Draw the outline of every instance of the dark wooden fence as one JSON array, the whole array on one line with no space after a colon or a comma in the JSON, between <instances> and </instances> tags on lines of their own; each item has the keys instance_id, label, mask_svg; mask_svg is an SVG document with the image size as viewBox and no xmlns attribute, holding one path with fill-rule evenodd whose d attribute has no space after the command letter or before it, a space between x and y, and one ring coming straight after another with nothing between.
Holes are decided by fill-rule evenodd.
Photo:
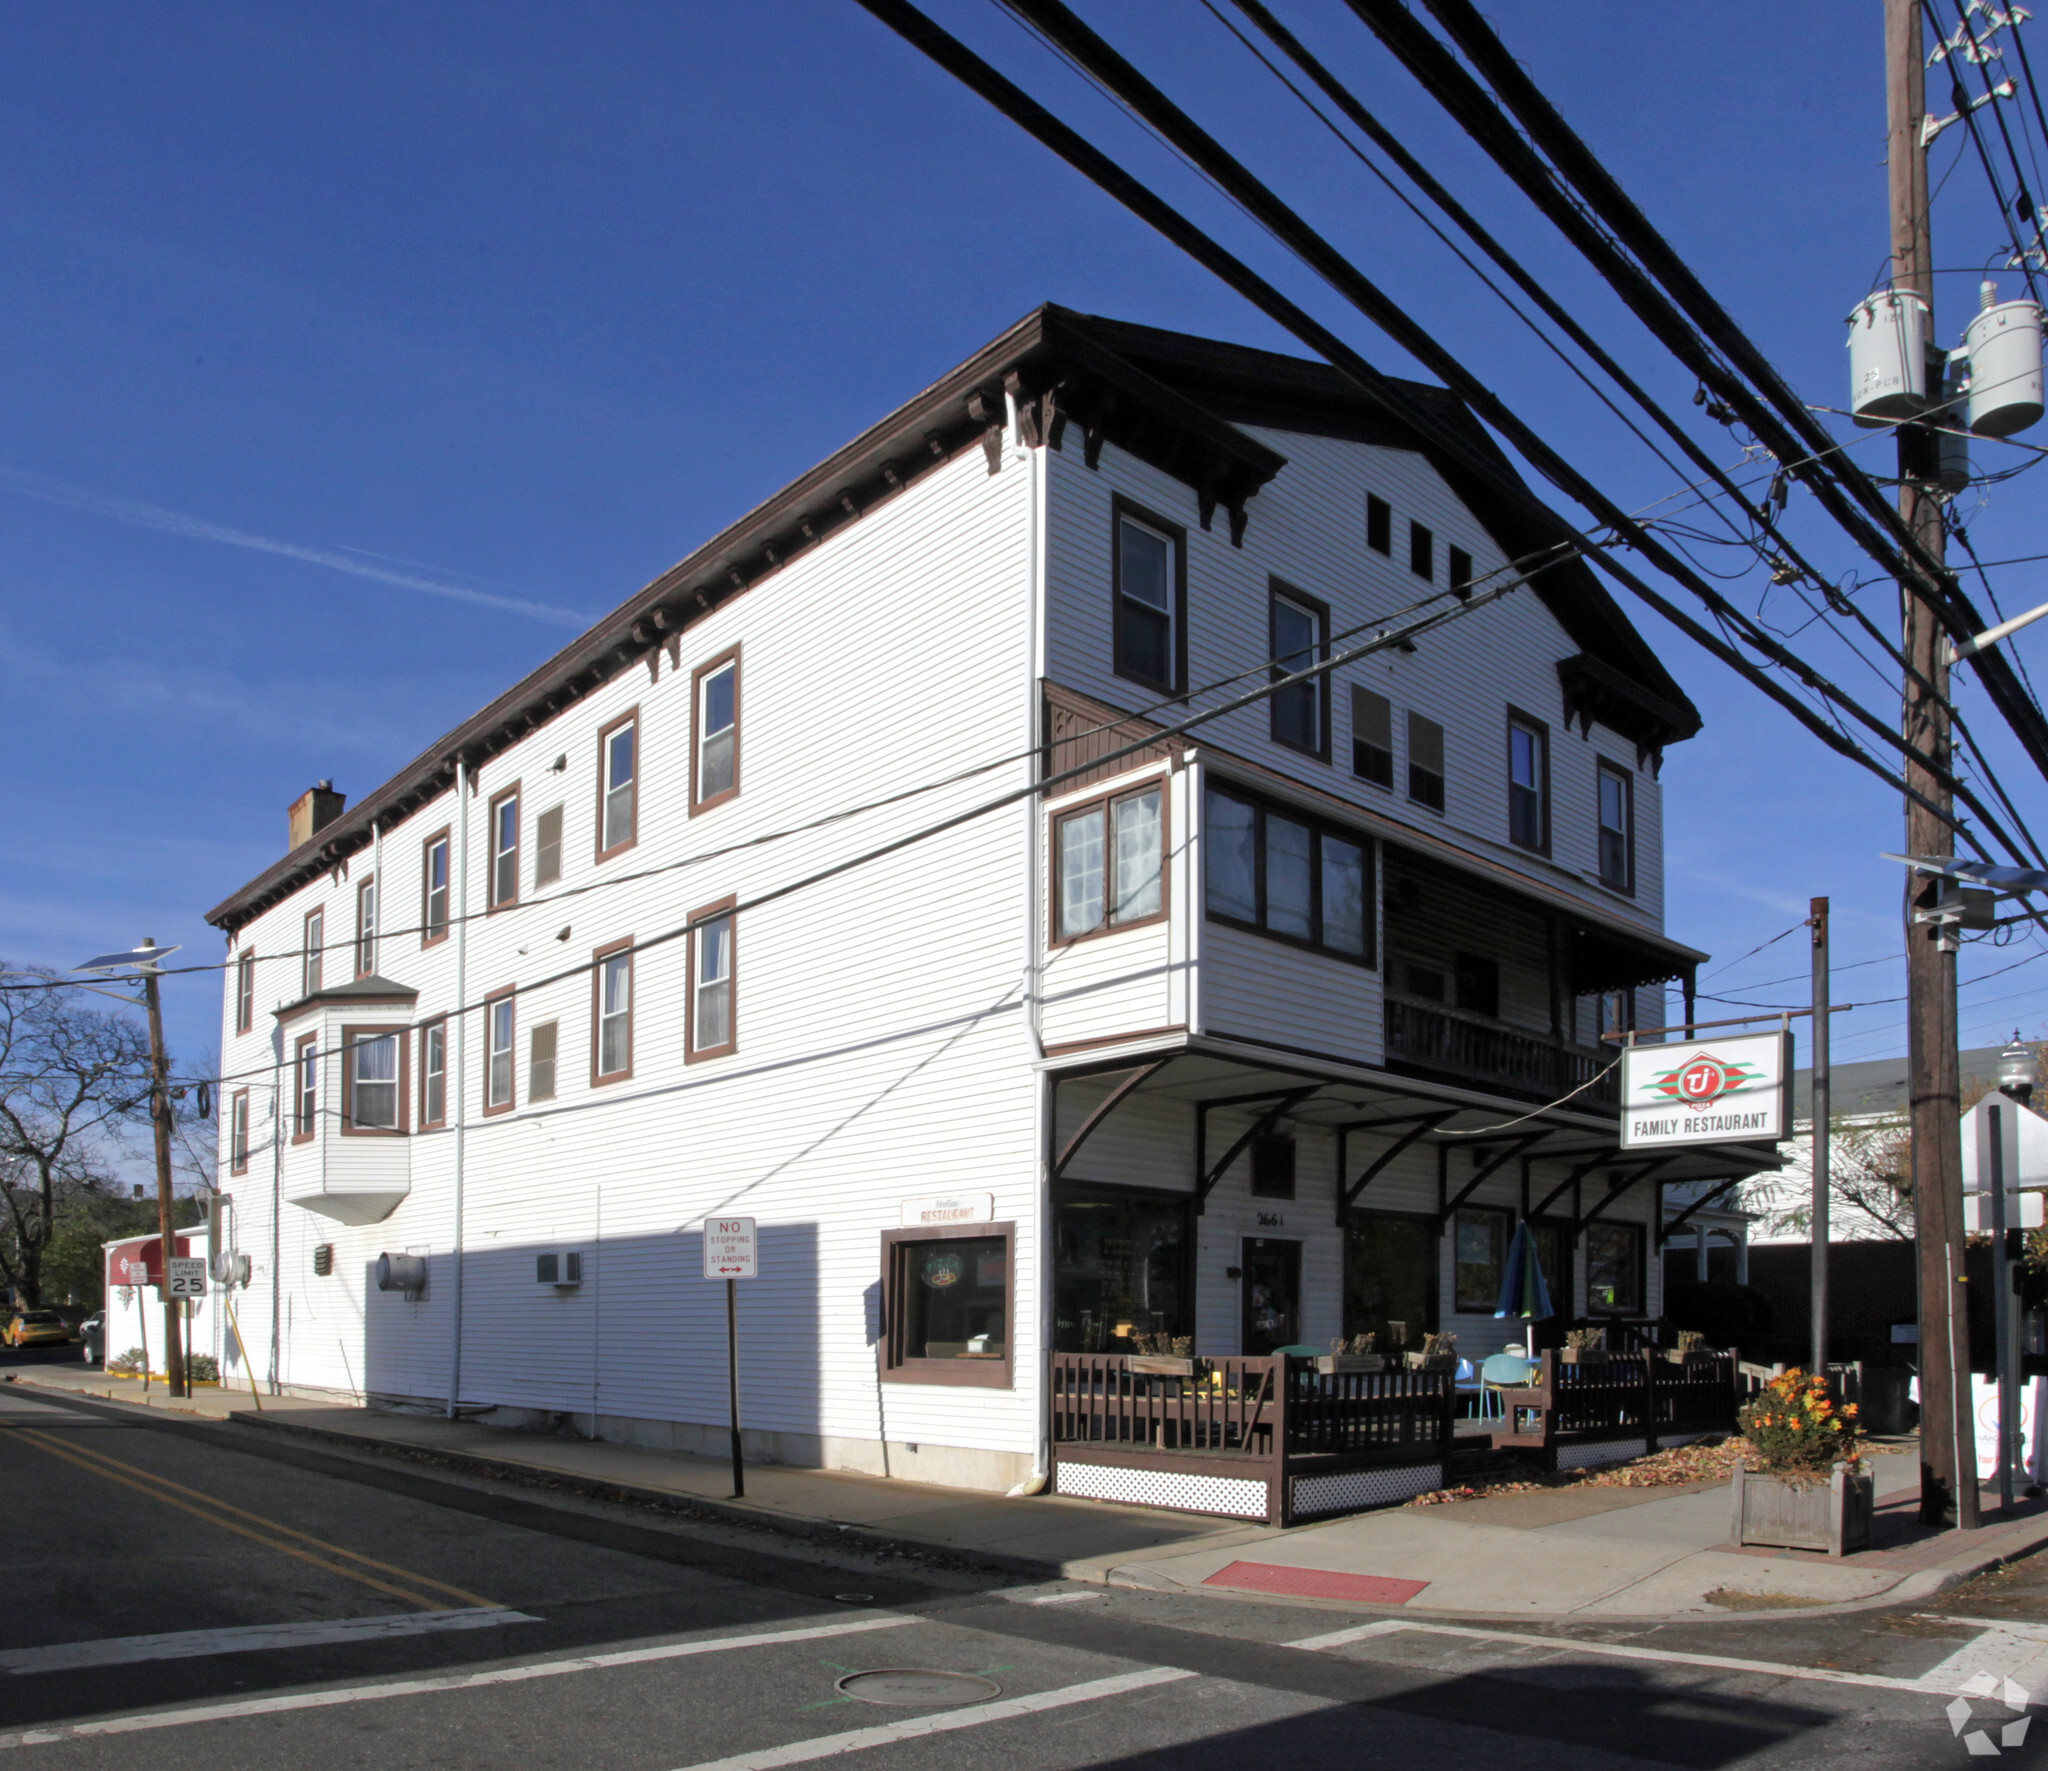
<instances>
[{"instance_id":1,"label":"dark wooden fence","mask_svg":"<svg viewBox=\"0 0 2048 1771\"><path fill-rule=\"evenodd\" d=\"M1494 1436L1497 1447L1536 1453L1550 1468L1567 1468L1656 1451L1661 1443L1734 1429L1738 1395L1738 1356L1733 1353L1692 1354L1677 1363L1655 1350L1569 1363L1552 1350L1544 1352L1533 1384L1505 1392L1506 1430Z\"/></svg>"}]
</instances>

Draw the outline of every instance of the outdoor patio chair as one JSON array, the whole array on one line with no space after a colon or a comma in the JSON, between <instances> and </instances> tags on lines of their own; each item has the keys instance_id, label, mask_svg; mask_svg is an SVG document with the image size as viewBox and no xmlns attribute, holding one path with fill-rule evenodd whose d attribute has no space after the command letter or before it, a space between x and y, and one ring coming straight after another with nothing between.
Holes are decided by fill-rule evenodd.
<instances>
[{"instance_id":1,"label":"outdoor patio chair","mask_svg":"<svg viewBox=\"0 0 2048 1771\"><path fill-rule=\"evenodd\" d=\"M1481 1418L1506 1418L1505 1390L1527 1387L1535 1368L1533 1362L1518 1354L1498 1353L1485 1358L1480 1369L1479 1380L1482 1391Z\"/></svg>"}]
</instances>

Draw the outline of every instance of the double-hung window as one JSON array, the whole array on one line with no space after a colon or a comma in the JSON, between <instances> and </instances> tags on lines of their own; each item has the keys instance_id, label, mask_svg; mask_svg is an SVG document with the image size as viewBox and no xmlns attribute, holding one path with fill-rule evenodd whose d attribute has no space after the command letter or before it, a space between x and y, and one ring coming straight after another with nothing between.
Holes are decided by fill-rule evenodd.
<instances>
[{"instance_id":1,"label":"double-hung window","mask_svg":"<svg viewBox=\"0 0 2048 1771\"><path fill-rule=\"evenodd\" d=\"M638 718L636 709L606 728L600 738L600 794L598 860L602 860L635 844L637 833L637 798Z\"/></svg>"},{"instance_id":2,"label":"double-hung window","mask_svg":"<svg viewBox=\"0 0 2048 1771\"><path fill-rule=\"evenodd\" d=\"M1269 594L1269 633L1272 682L1322 663L1327 648L1328 610L1324 605L1289 588L1274 585ZM1326 757L1328 678L1324 675L1274 689L1269 698L1271 736L1276 742L1318 757Z\"/></svg>"},{"instance_id":3,"label":"double-hung window","mask_svg":"<svg viewBox=\"0 0 2048 1771\"><path fill-rule=\"evenodd\" d=\"M1113 672L1164 694L1179 694L1183 688L1185 587L1184 530L1122 504L1116 504L1113 570L1114 629Z\"/></svg>"},{"instance_id":4,"label":"double-hung window","mask_svg":"<svg viewBox=\"0 0 2048 1771\"><path fill-rule=\"evenodd\" d=\"M1512 1231L1512 1214L1506 1209L1466 1206L1455 1212L1453 1228L1454 1248L1455 1309L1461 1313L1493 1313L1498 1305Z\"/></svg>"},{"instance_id":5,"label":"double-hung window","mask_svg":"<svg viewBox=\"0 0 2048 1771\"><path fill-rule=\"evenodd\" d=\"M516 1104L515 1055L516 1014L514 995L509 990L488 999L485 1012L486 1041L485 1114L509 1112Z\"/></svg>"},{"instance_id":6,"label":"double-hung window","mask_svg":"<svg viewBox=\"0 0 2048 1771\"><path fill-rule=\"evenodd\" d=\"M357 893L354 974L357 978L368 977L376 971L377 956L378 884L374 875L360 882Z\"/></svg>"},{"instance_id":7,"label":"double-hung window","mask_svg":"<svg viewBox=\"0 0 2048 1771\"><path fill-rule=\"evenodd\" d=\"M1468 552L1453 545L1447 549L1448 575L1448 588L1462 600L1470 597L1473 586L1473 560Z\"/></svg>"},{"instance_id":8,"label":"double-hung window","mask_svg":"<svg viewBox=\"0 0 2048 1771\"><path fill-rule=\"evenodd\" d=\"M693 693L696 753L693 765L691 809L693 815L736 795L739 790L740 692L740 660L736 649L700 667L695 674Z\"/></svg>"},{"instance_id":9,"label":"double-hung window","mask_svg":"<svg viewBox=\"0 0 2048 1771\"><path fill-rule=\"evenodd\" d=\"M1549 767L1546 726L1526 716L1510 713L1508 731L1509 761L1509 833L1512 843L1536 852L1549 851Z\"/></svg>"},{"instance_id":10,"label":"double-hung window","mask_svg":"<svg viewBox=\"0 0 2048 1771\"><path fill-rule=\"evenodd\" d=\"M1599 874L1602 883L1621 892L1633 892L1633 779L1616 766L1602 762L1597 769Z\"/></svg>"},{"instance_id":11,"label":"double-hung window","mask_svg":"<svg viewBox=\"0 0 2048 1771\"><path fill-rule=\"evenodd\" d=\"M520 893L520 798L517 785L494 796L489 805L489 834L491 861L490 888L490 907L494 909L517 904Z\"/></svg>"},{"instance_id":12,"label":"double-hung window","mask_svg":"<svg viewBox=\"0 0 2048 1771\"><path fill-rule=\"evenodd\" d=\"M633 956L630 938L597 951L593 974L595 1037L592 1081L599 1082L623 1079L632 1073L632 1035Z\"/></svg>"},{"instance_id":13,"label":"double-hung window","mask_svg":"<svg viewBox=\"0 0 2048 1771\"><path fill-rule=\"evenodd\" d=\"M1368 494L1366 502L1366 541L1369 548L1383 555L1391 555L1391 506L1384 498Z\"/></svg>"},{"instance_id":14,"label":"double-hung window","mask_svg":"<svg viewBox=\"0 0 2048 1771\"><path fill-rule=\"evenodd\" d=\"M249 1033L253 1028L256 958L254 950L246 949L237 957L235 1029L237 1033Z\"/></svg>"},{"instance_id":15,"label":"double-hung window","mask_svg":"<svg viewBox=\"0 0 2048 1771\"><path fill-rule=\"evenodd\" d=\"M422 946L432 945L446 937L450 924L450 833L444 830L426 838L422 851Z\"/></svg>"},{"instance_id":16,"label":"double-hung window","mask_svg":"<svg viewBox=\"0 0 2048 1771\"><path fill-rule=\"evenodd\" d=\"M394 1030L353 1030L347 1037L344 1053L344 1072L347 1098L342 1130L349 1133L403 1131L402 1062L402 1035Z\"/></svg>"},{"instance_id":17,"label":"double-hung window","mask_svg":"<svg viewBox=\"0 0 2048 1771\"><path fill-rule=\"evenodd\" d=\"M1392 789L1394 764L1392 709L1387 697L1354 684L1350 693L1352 720L1352 773L1358 778L1380 787Z\"/></svg>"},{"instance_id":18,"label":"double-hung window","mask_svg":"<svg viewBox=\"0 0 2048 1771\"><path fill-rule=\"evenodd\" d=\"M1409 560L1411 573L1425 580L1434 580L1434 539L1432 531L1423 525L1411 522L1409 536Z\"/></svg>"},{"instance_id":19,"label":"double-hung window","mask_svg":"<svg viewBox=\"0 0 2048 1771\"><path fill-rule=\"evenodd\" d=\"M248 1090L239 1090L232 1097L230 1115L230 1172L236 1175L244 1174L248 1171L250 1140L250 1096Z\"/></svg>"},{"instance_id":20,"label":"double-hung window","mask_svg":"<svg viewBox=\"0 0 2048 1771\"><path fill-rule=\"evenodd\" d=\"M529 1060L527 1097L529 1104L554 1100L556 1093L558 1042L558 1022L550 1021L535 1025L529 1032Z\"/></svg>"},{"instance_id":21,"label":"double-hung window","mask_svg":"<svg viewBox=\"0 0 2048 1771\"><path fill-rule=\"evenodd\" d=\"M691 928L690 1040L687 1058L693 1060L730 1052L736 1044L734 1005L734 916L728 911L699 913Z\"/></svg>"},{"instance_id":22,"label":"double-hung window","mask_svg":"<svg viewBox=\"0 0 2048 1771\"><path fill-rule=\"evenodd\" d=\"M539 813L536 820L533 882L536 892L560 881L562 874L564 808L558 804Z\"/></svg>"},{"instance_id":23,"label":"double-hung window","mask_svg":"<svg viewBox=\"0 0 2048 1771\"><path fill-rule=\"evenodd\" d=\"M294 1103L293 1142L304 1142L313 1139L317 1129L320 1053L317 1035L304 1035L296 1042L294 1056L295 1099Z\"/></svg>"},{"instance_id":24,"label":"double-hung window","mask_svg":"<svg viewBox=\"0 0 2048 1771\"><path fill-rule=\"evenodd\" d=\"M1593 1313L1630 1315L1641 1313L1644 1307L1644 1227L1639 1223L1602 1221L1587 1225L1584 1238L1588 1310Z\"/></svg>"},{"instance_id":25,"label":"double-hung window","mask_svg":"<svg viewBox=\"0 0 2048 1771\"><path fill-rule=\"evenodd\" d=\"M422 1129L441 1126L446 1121L447 1025L446 1020L436 1020L420 1028L420 1124Z\"/></svg>"},{"instance_id":26,"label":"double-hung window","mask_svg":"<svg viewBox=\"0 0 2048 1771\"><path fill-rule=\"evenodd\" d=\"M1154 919L1163 914L1163 789L1157 781L1060 815L1054 822L1057 873L1055 938L1062 941Z\"/></svg>"},{"instance_id":27,"label":"double-hung window","mask_svg":"<svg viewBox=\"0 0 2048 1771\"><path fill-rule=\"evenodd\" d=\"M309 997L321 991L324 971L324 910L313 910L306 915L303 922L302 994Z\"/></svg>"},{"instance_id":28,"label":"double-hung window","mask_svg":"<svg viewBox=\"0 0 2048 1771\"><path fill-rule=\"evenodd\" d=\"M1292 813L1212 788L1206 794L1204 825L1206 908L1209 917L1360 963L1372 963L1371 854L1362 840Z\"/></svg>"},{"instance_id":29,"label":"double-hung window","mask_svg":"<svg viewBox=\"0 0 2048 1771\"><path fill-rule=\"evenodd\" d=\"M1408 717L1408 798L1414 803L1441 814L1445 809L1446 777L1444 729L1441 724L1411 710Z\"/></svg>"}]
</instances>

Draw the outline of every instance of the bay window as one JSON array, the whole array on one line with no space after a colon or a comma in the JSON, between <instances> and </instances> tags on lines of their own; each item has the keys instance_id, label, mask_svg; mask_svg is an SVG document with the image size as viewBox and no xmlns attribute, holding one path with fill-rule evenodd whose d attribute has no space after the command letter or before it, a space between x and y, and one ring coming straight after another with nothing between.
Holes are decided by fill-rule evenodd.
<instances>
[{"instance_id":1,"label":"bay window","mask_svg":"<svg viewBox=\"0 0 2048 1771\"><path fill-rule=\"evenodd\" d=\"M1373 963L1371 857L1363 840L1294 813L1212 788L1205 797L1204 833L1206 913L1211 919L1242 926L1266 935L1363 964Z\"/></svg>"},{"instance_id":2,"label":"bay window","mask_svg":"<svg viewBox=\"0 0 2048 1771\"><path fill-rule=\"evenodd\" d=\"M1055 820L1055 939L1063 941L1151 920L1163 915L1163 787L1156 782L1059 815Z\"/></svg>"},{"instance_id":3,"label":"bay window","mask_svg":"<svg viewBox=\"0 0 2048 1771\"><path fill-rule=\"evenodd\" d=\"M402 1033L386 1029L357 1029L346 1034L343 1055L345 1105L341 1128L344 1133L404 1131Z\"/></svg>"}]
</instances>

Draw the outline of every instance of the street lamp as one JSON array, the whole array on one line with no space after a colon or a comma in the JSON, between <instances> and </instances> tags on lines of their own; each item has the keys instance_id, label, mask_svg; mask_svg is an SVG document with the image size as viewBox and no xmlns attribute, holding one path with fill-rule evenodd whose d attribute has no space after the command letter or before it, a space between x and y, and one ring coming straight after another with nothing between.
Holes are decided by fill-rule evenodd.
<instances>
[{"instance_id":1,"label":"street lamp","mask_svg":"<svg viewBox=\"0 0 2048 1771\"><path fill-rule=\"evenodd\" d=\"M172 1227L171 1107L159 992L162 961L179 948L159 946L147 935L139 948L96 956L73 969L119 981L141 981L151 1048L151 1105L158 1187L161 1267L167 1389L172 1396L188 1395L182 1348L180 1300L171 1295L170 1285L175 1244Z\"/></svg>"},{"instance_id":2,"label":"street lamp","mask_svg":"<svg viewBox=\"0 0 2048 1771\"><path fill-rule=\"evenodd\" d=\"M2019 1032L2015 1030L2012 1042L2000 1052L1998 1066L1998 1086L2001 1092L2022 1104L2028 1104L2034 1088L2040 1080L2039 1061L2033 1048L2022 1042Z\"/></svg>"}]
</instances>

